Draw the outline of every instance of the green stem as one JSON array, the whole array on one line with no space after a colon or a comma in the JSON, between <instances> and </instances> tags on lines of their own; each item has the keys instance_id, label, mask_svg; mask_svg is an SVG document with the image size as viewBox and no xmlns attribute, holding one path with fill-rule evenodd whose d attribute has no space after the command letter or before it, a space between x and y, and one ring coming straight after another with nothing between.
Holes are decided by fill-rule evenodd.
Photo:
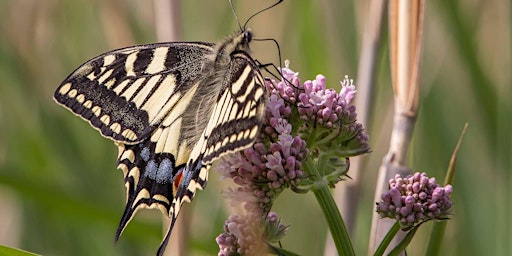
<instances>
[{"instance_id":1,"label":"green stem","mask_svg":"<svg viewBox=\"0 0 512 256\"><path fill-rule=\"evenodd\" d=\"M382 256L392 240L400 229L400 225L398 221L397 220L394 224L383 239L376 250L374 254L374 256Z\"/></svg>"},{"instance_id":2,"label":"green stem","mask_svg":"<svg viewBox=\"0 0 512 256\"><path fill-rule=\"evenodd\" d=\"M350 256L355 255L350 238L341 215L336 204L328 187L328 182L326 181L313 187L313 191L326 219L338 253L338 255L345 255Z\"/></svg>"}]
</instances>

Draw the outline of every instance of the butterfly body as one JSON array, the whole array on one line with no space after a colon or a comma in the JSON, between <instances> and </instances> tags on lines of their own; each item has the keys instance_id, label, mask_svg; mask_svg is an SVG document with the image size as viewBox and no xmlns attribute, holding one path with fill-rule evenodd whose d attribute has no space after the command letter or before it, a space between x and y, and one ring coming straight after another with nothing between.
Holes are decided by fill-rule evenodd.
<instances>
[{"instance_id":1,"label":"butterfly body","mask_svg":"<svg viewBox=\"0 0 512 256\"><path fill-rule=\"evenodd\" d=\"M54 100L87 121L104 136L114 141L118 148L118 168L122 170L127 191L127 204L116 234L117 239L136 212L142 208L158 208L172 219L170 228L157 254L162 254L183 201L191 202L197 189L205 188L208 176L208 171L213 161L226 154L244 149L252 145L258 135L264 112L265 98L264 81L257 64L248 53L252 33L248 30L236 34L217 44L198 42L183 42L161 43L129 47L105 53L86 62L66 78L55 92Z\"/></svg>"}]
</instances>

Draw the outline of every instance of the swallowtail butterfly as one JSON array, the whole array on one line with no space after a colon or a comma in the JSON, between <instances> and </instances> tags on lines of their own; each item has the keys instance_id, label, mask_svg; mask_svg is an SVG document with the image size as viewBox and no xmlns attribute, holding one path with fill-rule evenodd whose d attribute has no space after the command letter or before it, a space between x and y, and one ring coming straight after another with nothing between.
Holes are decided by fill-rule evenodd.
<instances>
[{"instance_id":1,"label":"swallowtail butterfly","mask_svg":"<svg viewBox=\"0 0 512 256\"><path fill-rule=\"evenodd\" d=\"M119 150L117 165L123 171L127 195L126 206L116 234L116 241L135 213L142 208L157 208L172 219L170 227L158 251L158 256L163 253L183 202L191 202L197 190L205 187L212 162L225 154L241 150L251 146L258 135L265 108L265 94L264 81L257 64L248 53L252 35L250 30L244 30L217 44L198 42L180 42L149 44L123 48L105 53L86 62L69 75L55 91L54 100L88 122L105 137L113 140Z\"/></svg>"}]
</instances>

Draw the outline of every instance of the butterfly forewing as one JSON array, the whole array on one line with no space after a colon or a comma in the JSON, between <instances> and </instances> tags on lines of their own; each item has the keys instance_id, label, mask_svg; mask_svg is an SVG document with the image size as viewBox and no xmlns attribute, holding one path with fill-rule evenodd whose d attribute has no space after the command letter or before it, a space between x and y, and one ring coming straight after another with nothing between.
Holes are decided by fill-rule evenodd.
<instances>
[{"instance_id":1,"label":"butterfly forewing","mask_svg":"<svg viewBox=\"0 0 512 256\"><path fill-rule=\"evenodd\" d=\"M104 136L119 142L134 144L141 141L150 135L177 102L181 95L186 92L187 87L201 76L201 70L205 57L213 52L212 44L192 43L166 43L135 46L109 52L99 56L87 62L74 71L60 86L55 92L54 97L56 101L87 121Z\"/></svg>"}]
</instances>

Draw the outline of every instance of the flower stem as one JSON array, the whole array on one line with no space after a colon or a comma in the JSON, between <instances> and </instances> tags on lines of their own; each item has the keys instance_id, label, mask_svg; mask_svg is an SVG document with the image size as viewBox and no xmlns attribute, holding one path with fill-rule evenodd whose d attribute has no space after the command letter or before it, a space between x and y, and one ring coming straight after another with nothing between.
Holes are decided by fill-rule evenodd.
<instances>
[{"instance_id":1,"label":"flower stem","mask_svg":"<svg viewBox=\"0 0 512 256\"><path fill-rule=\"evenodd\" d=\"M328 181L313 187L313 191L326 219L338 253L338 255L345 255L350 256L355 255L350 238L341 215L336 204L328 187Z\"/></svg>"}]
</instances>

